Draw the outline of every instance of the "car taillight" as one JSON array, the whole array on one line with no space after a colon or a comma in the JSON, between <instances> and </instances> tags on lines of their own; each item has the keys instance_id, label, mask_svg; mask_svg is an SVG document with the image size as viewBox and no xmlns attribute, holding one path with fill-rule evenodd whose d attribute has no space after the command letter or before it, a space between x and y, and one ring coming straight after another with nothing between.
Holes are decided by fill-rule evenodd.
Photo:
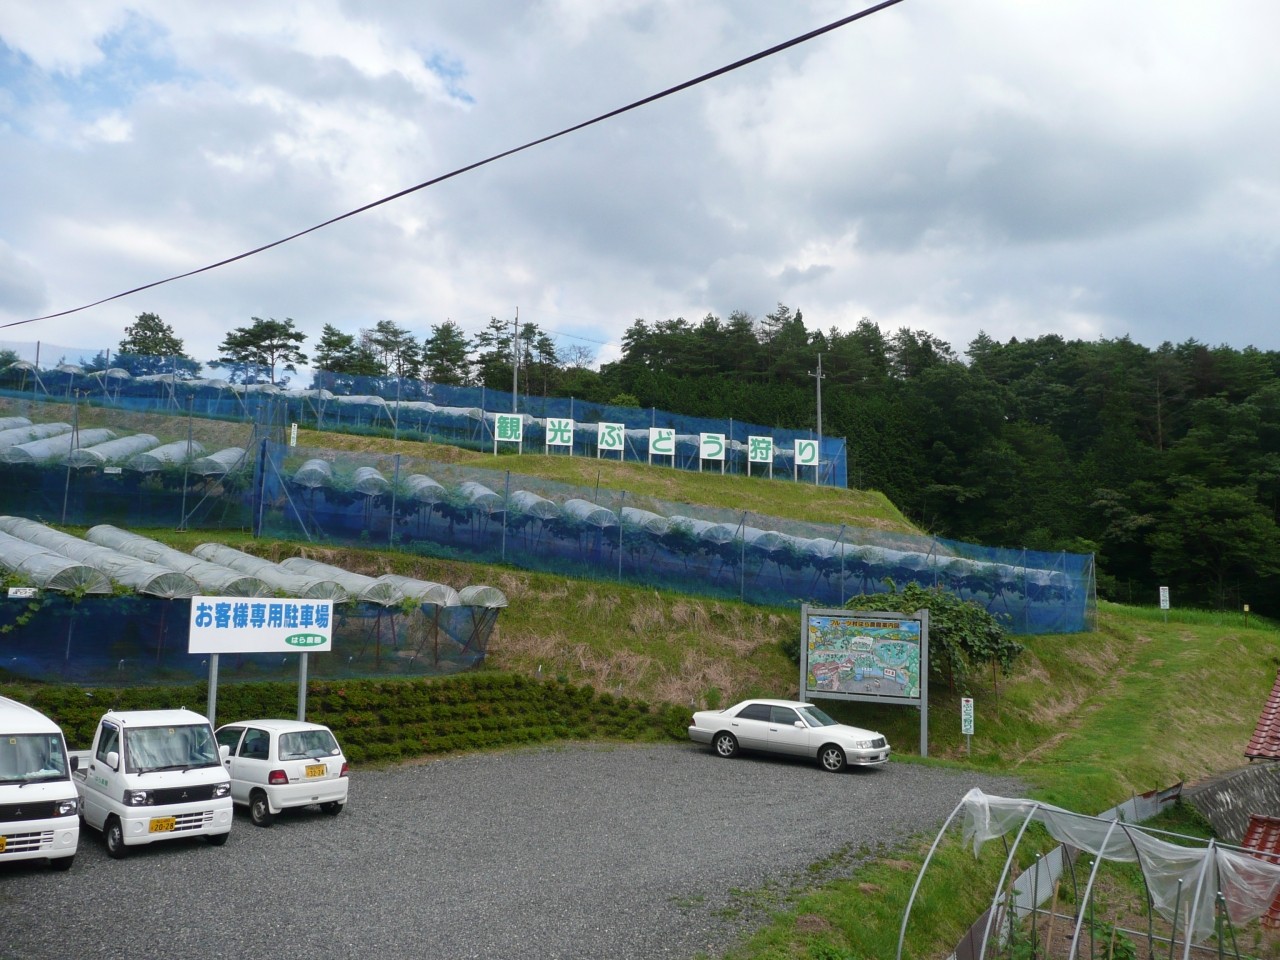
<instances>
[{"instance_id":1,"label":"car taillight","mask_svg":"<svg viewBox=\"0 0 1280 960\"><path fill-rule=\"evenodd\" d=\"M348 776L350 768L348 762L344 761L341 768L340 775L343 777Z\"/></svg>"},{"instance_id":2,"label":"car taillight","mask_svg":"<svg viewBox=\"0 0 1280 960\"><path fill-rule=\"evenodd\" d=\"M283 785L289 783L287 773L283 770L275 770L270 772L268 780L269 785Z\"/></svg>"}]
</instances>

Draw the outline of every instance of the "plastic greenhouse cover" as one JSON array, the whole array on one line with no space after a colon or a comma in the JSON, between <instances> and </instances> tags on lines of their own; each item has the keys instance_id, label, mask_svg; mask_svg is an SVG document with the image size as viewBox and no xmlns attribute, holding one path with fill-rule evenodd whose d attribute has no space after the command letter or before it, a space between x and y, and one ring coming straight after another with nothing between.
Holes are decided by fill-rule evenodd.
<instances>
[{"instance_id":1,"label":"plastic greenhouse cover","mask_svg":"<svg viewBox=\"0 0 1280 960\"><path fill-rule=\"evenodd\" d=\"M508 603L507 597L498 588L486 585L474 585L463 588L459 593L460 603L465 606L478 606L490 609L502 609L507 607Z\"/></svg>"},{"instance_id":2,"label":"plastic greenhouse cover","mask_svg":"<svg viewBox=\"0 0 1280 960\"><path fill-rule=\"evenodd\" d=\"M513 511L518 515L531 516L541 520L550 519L560 515L560 508L555 502L530 491L519 490L512 493L510 499Z\"/></svg>"},{"instance_id":3,"label":"plastic greenhouse cover","mask_svg":"<svg viewBox=\"0 0 1280 960\"><path fill-rule=\"evenodd\" d=\"M113 588L107 577L96 568L76 562L65 556L0 531L0 568L19 576L40 588L60 592L82 591L92 594L111 594Z\"/></svg>"},{"instance_id":4,"label":"plastic greenhouse cover","mask_svg":"<svg viewBox=\"0 0 1280 960\"><path fill-rule=\"evenodd\" d=\"M301 598L320 599L330 599L336 602L343 602L349 599L347 592L340 584L332 580L312 577L288 571L269 561L217 543L202 543L191 552L201 559L255 576L284 593Z\"/></svg>"},{"instance_id":5,"label":"plastic greenhouse cover","mask_svg":"<svg viewBox=\"0 0 1280 960\"><path fill-rule=\"evenodd\" d=\"M341 406L372 406L385 410L388 405L387 401L380 396L372 395L338 395L333 398L335 402Z\"/></svg>"},{"instance_id":6,"label":"plastic greenhouse cover","mask_svg":"<svg viewBox=\"0 0 1280 960\"><path fill-rule=\"evenodd\" d=\"M369 466L357 467L353 475L353 489L362 495L371 496L389 493L391 489L391 484L376 468Z\"/></svg>"},{"instance_id":7,"label":"plastic greenhouse cover","mask_svg":"<svg viewBox=\"0 0 1280 960\"><path fill-rule=\"evenodd\" d=\"M432 479L422 474L414 474L405 478L404 485L410 497L415 500L423 503L434 504L445 498L445 489L443 485Z\"/></svg>"},{"instance_id":8,"label":"plastic greenhouse cover","mask_svg":"<svg viewBox=\"0 0 1280 960\"><path fill-rule=\"evenodd\" d=\"M42 463L66 457L73 449L73 445L90 446L113 439L116 435L112 430L104 428L94 429L60 434L11 446L0 452L0 461L11 464L24 463Z\"/></svg>"},{"instance_id":9,"label":"plastic greenhouse cover","mask_svg":"<svg viewBox=\"0 0 1280 960\"><path fill-rule=\"evenodd\" d=\"M623 523L641 528L654 535L659 536L667 532L671 523L667 518L653 512L637 508L624 507L619 511Z\"/></svg>"},{"instance_id":10,"label":"plastic greenhouse cover","mask_svg":"<svg viewBox=\"0 0 1280 960\"><path fill-rule=\"evenodd\" d=\"M191 466L191 472L203 476L222 476L235 471L247 465L246 449L241 447L229 447L195 460Z\"/></svg>"},{"instance_id":11,"label":"plastic greenhouse cover","mask_svg":"<svg viewBox=\"0 0 1280 960\"><path fill-rule=\"evenodd\" d=\"M53 529L36 521L13 517L0 517L0 529L11 535L56 552L74 560L96 568L112 580L132 589L137 593L169 599L190 597L200 594L199 584L186 575L144 560L129 556L109 547L99 545Z\"/></svg>"},{"instance_id":12,"label":"plastic greenhouse cover","mask_svg":"<svg viewBox=\"0 0 1280 960\"><path fill-rule=\"evenodd\" d=\"M449 586L396 574L385 574L378 579L397 587L406 597L421 603L430 603L444 607L452 607L461 605L460 593Z\"/></svg>"},{"instance_id":13,"label":"plastic greenhouse cover","mask_svg":"<svg viewBox=\"0 0 1280 960\"><path fill-rule=\"evenodd\" d=\"M487 513L501 512L503 508L503 502L501 497L488 487L475 481L466 481L459 484L459 491L469 500L471 504Z\"/></svg>"},{"instance_id":14,"label":"plastic greenhouse cover","mask_svg":"<svg viewBox=\"0 0 1280 960\"><path fill-rule=\"evenodd\" d=\"M110 547L128 555L143 559L186 575L198 583L203 594L242 597L267 597L275 594L275 588L259 578L199 558L148 538L107 524L91 527L86 533L86 538L91 542Z\"/></svg>"},{"instance_id":15,"label":"plastic greenhouse cover","mask_svg":"<svg viewBox=\"0 0 1280 960\"><path fill-rule=\"evenodd\" d=\"M254 384L230 384L229 386L231 391L238 394L264 394L273 395L282 393L281 389L274 384L268 383L256 383Z\"/></svg>"},{"instance_id":16,"label":"plastic greenhouse cover","mask_svg":"<svg viewBox=\"0 0 1280 960\"><path fill-rule=\"evenodd\" d=\"M566 501L562 506L562 511L564 515L598 528L603 528L618 525L617 515L613 511L583 499L575 498Z\"/></svg>"},{"instance_id":17,"label":"plastic greenhouse cover","mask_svg":"<svg viewBox=\"0 0 1280 960\"><path fill-rule=\"evenodd\" d=\"M0 417L0 432L22 427L26 427L31 425L31 421L27 418L19 416L10 416L8 417Z\"/></svg>"},{"instance_id":18,"label":"plastic greenhouse cover","mask_svg":"<svg viewBox=\"0 0 1280 960\"><path fill-rule=\"evenodd\" d=\"M197 441L182 440L163 445L135 456L125 465L132 470L142 472L156 471L167 465L180 464L203 455L205 447Z\"/></svg>"},{"instance_id":19,"label":"plastic greenhouse cover","mask_svg":"<svg viewBox=\"0 0 1280 960\"><path fill-rule=\"evenodd\" d=\"M1057 841L1107 860L1140 864L1155 909L1163 918L1189 926L1191 942L1203 942L1215 932L1216 895L1221 891L1233 923L1244 923L1264 915L1280 891L1280 864L1271 863L1243 850L1222 846L1211 840L1203 848L1190 847L1160 839L1140 825L1095 818L1036 801L989 795L974 787L962 800L964 811L963 837L977 855L983 843L1019 830L1028 818L1045 826Z\"/></svg>"},{"instance_id":20,"label":"plastic greenhouse cover","mask_svg":"<svg viewBox=\"0 0 1280 960\"><path fill-rule=\"evenodd\" d=\"M313 489L330 485L332 478L332 465L324 459L314 458L306 461L293 475L293 481L299 485Z\"/></svg>"},{"instance_id":21,"label":"plastic greenhouse cover","mask_svg":"<svg viewBox=\"0 0 1280 960\"><path fill-rule=\"evenodd\" d=\"M329 579L341 584L351 598L387 607L398 606L406 600L406 596L398 586L384 580L351 571L315 560L301 557L290 557L281 561L279 566L286 571L312 577Z\"/></svg>"},{"instance_id":22,"label":"plastic greenhouse cover","mask_svg":"<svg viewBox=\"0 0 1280 960\"><path fill-rule=\"evenodd\" d=\"M90 467L111 464L127 459L132 456L158 446L160 442L157 437L147 434L134 434L72 451L66 458L66 464L75 467Z\"/></svg>"},{"instance_id":23,"label":"plastic greenhouse cover","mask_svg":"<svg viewBox=\"0 0 1280 960\"><path fill-rule=\"evenodd\" d=\"M69 423L54 422L16 427L0 431L0 451L27 442L71 432L73 428Z\"/></svg>"},{"instance_id":24,"label":"plastic greenhouse cover","mask_svg":"<svg viewBox=\"0 0 1280 960\"><path fill-rule=\"evenodd\" d=\"M738 530L736 526L725 523L719 523L680 515L670 517L671 528L684 528L702 540L715 544L723 544L732 542L738 538Z\"/></svg>"}]
</instances>

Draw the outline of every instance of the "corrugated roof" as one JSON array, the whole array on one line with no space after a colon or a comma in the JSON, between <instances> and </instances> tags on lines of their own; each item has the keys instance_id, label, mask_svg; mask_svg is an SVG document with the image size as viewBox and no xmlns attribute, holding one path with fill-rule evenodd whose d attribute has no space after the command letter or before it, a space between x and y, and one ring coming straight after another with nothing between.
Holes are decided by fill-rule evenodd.
<instances>
[{"instance_id":1,"label":"corrugated roof","mask_svg":"<svg viewBox=\"0 0 1280 960\"><path fill-rule=\"evenodd\" d=\"M1280 863L1280 818L1255 814L1251 814L1249 825L1241 845L1245 849L1256 852L1259 858L1274 863ZM1280 895L1278 895L1262 918L1263 926L1280 927Z\"/></svg>"},{"instance_id":2,"label":"corrugated roof","mask_svg":"<svg viewBox=\"0 0 1280 960\"><path fill-rule=\"evenodd\" d=\"M1250 759L1280 760L1280 673L1278 676L1259 718L1253 735L1245 751L1245 756Z\"/></svg>"}]
</instances>

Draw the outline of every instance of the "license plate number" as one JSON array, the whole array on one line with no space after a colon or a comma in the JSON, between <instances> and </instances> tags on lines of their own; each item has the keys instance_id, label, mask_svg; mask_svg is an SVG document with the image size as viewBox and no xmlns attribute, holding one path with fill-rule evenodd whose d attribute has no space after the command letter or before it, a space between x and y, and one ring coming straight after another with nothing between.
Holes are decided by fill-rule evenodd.
<instances>
[{"instance_id":1,"label":"license plate number","mask_svg":"<svg viewBox=\"0 0 1280 960\"><path fill-rule=\"evenodd\" d=\"M149 832L153 833L170 832L174 830L176 825L176 818L172 817L167 817L163 818L151 818L149 825Z\"/></svg>"},{"instance_id":2,"label":"license plate number","mask_svg":"<svg viewBox=\"0 0 1280 960\"><path fill-rule=\"evenodd\" d=\"M7 837L0 835L0 853L4 852L7 844Z\"/></svg>"},{"instance_id":3,"label":"license plate number","mask_svg":"<svg viewBox=\"0 0 1280 960\"><path fill-rule=\"evenodd\" d=\"M322 764L308 765L305 769L305 774L307 778L324 777L327 771L326 765Z\"/></svg>"}]
</instances>

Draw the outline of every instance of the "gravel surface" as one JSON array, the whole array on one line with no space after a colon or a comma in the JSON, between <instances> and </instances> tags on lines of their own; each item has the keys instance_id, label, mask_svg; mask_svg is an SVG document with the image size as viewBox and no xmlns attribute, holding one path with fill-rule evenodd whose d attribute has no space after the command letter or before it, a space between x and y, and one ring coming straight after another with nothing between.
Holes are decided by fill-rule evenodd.
<instances>
[{"instance_id":1,"label":"gravel surface","mask_svg":"<svg viewBox=\"0 0 1280 960\"><path fill-rule=\"evenodd\" d=\"M717 956L763 916L753 909L813 879L805 868L842 850L861 850L936 830L969 788L1018 797L1024 788L1009 779L900 763L831 775L804 761L746 756L726 761L690 744L651 746L578 745L470 755L382 770L355 771L348 806L337 818L309 810L283 814L270 829L254 828L241 810L225 847L184 839L133 848L124 861L108 860L97 831L82 832L76 864L67 874L19 864L0 866L0 958L270 958L317 960L351 957L502 960L691 958L701 950Z\"/></svg>"}]
</instances>

